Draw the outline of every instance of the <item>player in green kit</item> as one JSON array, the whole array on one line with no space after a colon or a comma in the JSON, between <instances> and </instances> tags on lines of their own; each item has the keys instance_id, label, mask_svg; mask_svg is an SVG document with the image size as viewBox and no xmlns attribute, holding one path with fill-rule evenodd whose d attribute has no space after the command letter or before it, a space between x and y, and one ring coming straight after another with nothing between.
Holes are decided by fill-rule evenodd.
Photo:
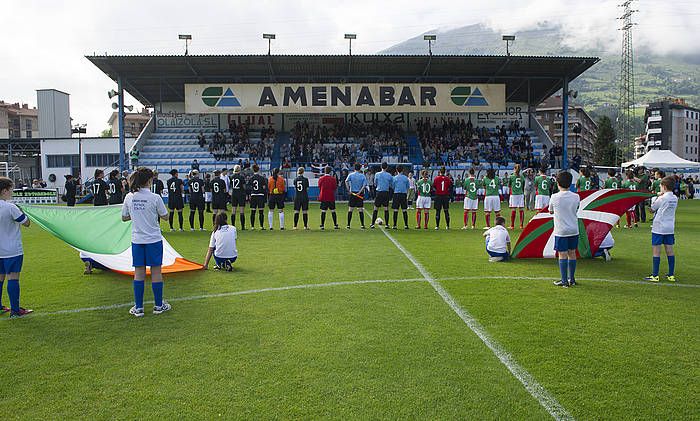
<instances>
[{"instance_id":1,"label":"player in green kit","mask_svg":"<svg viewBox=\"0 0 700 421\"><path fill-rule=\"evenodd\" d=\"M549 206L552 182L551 178L547 174L547 170L544 166L540 169L540 173L534 180L536 188L535 204L535 208L538 212Z\"/></svg>"},{"instance_id":2,"label":"player in green kit","mask_svg":"<svg viewBox=\"0 0 700 421\"><path fill-rule=\"evenodd\" d=\"M635 173L631 170L627 172L627 180L622 182L622 188L630 190L638 190L638 184L635 178ZM625 228L632 228L632 223L634 223L634 227L638 227L635 212L635 208L633 207L626 212L627 226L626 224Z\"/></svg>"},{"instance_id":3,"label":"player in green kit","mask_svg":"<svg viewBox=\"0 0 700 421\"><path fill-rule=\"evenodd\" d=\"M496 213L496 216L501 216L500 213L501 208L500 203L500 199L501 187L499 178L496 175L494 169L489 169L482 181L482 185L485 190L484 207L486 225L486 229L490 228L491 214L492 211Z\"/></svg>"},{"instance_id":4,"label":"player in green kit","mask_svg":"<svg viewBox=\"0 0 700 421\"><path fill-rule=\"evenodd\" d=\"M520 221L520 229L523 229L525 215L524 214L524 192L525 178L521 173L521 168L520 164L515 164L513 174L508 178L509 194L509 206L511 210L511 220L510 229L514 229L516 218L516 210L519 211Z\"/></svg>"},{"instance_id":5,"label":"player in green kit","mask_svg":"<svg viewBox=\"0 0 700 421\"><path fill-rule=\"evenodd\" d=\"M471 229L475 229L478 206L478 191L481 187L481 181L475 177L475 171L472 167L469 171L469 176L463 180L463 187L465 191L464 206L464 224L462 229L468 229L469 214L471 210L472 213L471 224Z\"/></svg>"},{"instance_id":6,"label":"player in green kit","mask_svg":"<svg viewBox=\"0 0 700 421\"><path fill-rule=\"evenodd\" d=\"M616 189L620 188L621 184L620 179L616 176L616 172L613 168L608 170L608 175L609 177L605 180L605 184L604 185L606 189Z\"/></svg>"},{"instance_id":7,"label":"player in green kit","mask_svg":"<svg viewBox=\"0 0 700 421\"><path fill-rule=\"evenodd\" d=\"M657 168L653 169L654 179L651 184L651 189L650 187L651 192L656 195L650 200L652 205L658 197L661 191L661 181L665 176L665 172Z\"/></svg>"},{"instance_id":8,"label":"player in green kit","mask_svg":"<svg viewBox=\"0 0 700 421\"><path fill-rule=\"evenodd\" d=\"M432 184L429 178L428 171L424 169L421 173L421 178L416 183L416 188L418 195L416 202L416 220L417 224L416 229L421 229L421 212L424 212L424 229L428 229L429 214L431 207L431 198Z\"/></svg>"},{"instance_id":9,"label":"player in green kit","mask_svg":"<svg viewBox=\"0 0 700 421\"><path fill-rule=\"evenodd\" d=\"M576 183L577 191L581 192L590 190L593 188L590 176L590 171L588 167L584 167L580 169L580 176Z\"/></svg>"}]
</instances>

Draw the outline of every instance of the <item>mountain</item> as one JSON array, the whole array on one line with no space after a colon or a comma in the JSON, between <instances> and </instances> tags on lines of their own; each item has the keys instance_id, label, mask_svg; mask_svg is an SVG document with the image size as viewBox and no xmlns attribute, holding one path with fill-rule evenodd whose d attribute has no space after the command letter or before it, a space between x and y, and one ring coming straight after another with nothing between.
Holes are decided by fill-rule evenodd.
<instances>
[{"instance_id":1,"label":"mountain","mask_svg":"<svg viewBox=\"0 0 700 421\"><path fill-rule=\"evenodd\" d=\"M572 88L580 91L576 101L595 114L610 114L617 103L620 56L604 52L606 48L573 48L565 44L562 27L544 22L533 28L515 33L517 39L510 47L511 54L548 56L553 55L599 56L602 60L572 83ZM648 102L667 96L684 98L691 105L700 106L700 58L695 56L662 56L648 50L637 50L635 58L635 79L636 101L642 109ZM475 24L454 29L429 33L437 33L437 39L432 48L434 54L505 54L505 44L499 33L482 24ZM422 34L381 51L380 54L426 54L427 46Z\"/></svg>"}]
</instances>

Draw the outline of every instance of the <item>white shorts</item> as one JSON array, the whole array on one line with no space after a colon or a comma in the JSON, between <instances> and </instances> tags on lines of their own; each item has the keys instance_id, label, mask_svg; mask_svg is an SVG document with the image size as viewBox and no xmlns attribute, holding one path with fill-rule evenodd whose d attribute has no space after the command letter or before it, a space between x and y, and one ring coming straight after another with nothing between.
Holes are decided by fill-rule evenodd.
<instances>
[{"instance_id":1,"label":"white shorts","mask_svg":"<svg viewBox=\"0 0 700 421\"><path fill-rule=\"evenodd\" d=\"M431 197L429 196L418 196L417 200L416 201L416 208L419 209L430 209L431 207Z\"/></svg>"},{"instance_id":2,"label":"white shorts","mask_svg":"<svg viewBox=\"0 0 700 421\"><path fill-rule=\"evenodd\" d=\"M523 208L524 206L524 195L520 194L518 195L510 195L509 200L509 207L512 208Z\"/></svg>"},{"instance_id":3,"label":"white shorts","mask_svg":"<svg viewBox=\"0 0 700 421\"><path fill-rule=\"evenodd\" d=\"M205 202L212 202L212 192L205 192Z\"/></svg>"},{"instance_id":4,"label":"white shorts","mask_svg":"<svg viewBox=\"0 0 700 421\"><path fill-rule=\"evenodd\" d=\"M455 194L459 195L464 194L464 188L459 187L455 189Z\"/></svg>"},{"instance_id":5,"label":"white shorts","mask_svg":"<svg viewBox=\"0 0 700 421\"><path fill-rule=\"evenodd\" d=\"M484 211L487 212L495 211L496 212L500 212L501 208L500 198L497 196L487 196L484 200Z\"/></svg>"},{"instance_id":6,"label":"white shorts","mask_svg":"<svg viewBox=\"0 0 700 421\"><path fill-rule=\"evenodd\" d=\"M467 210L477 210L478 208L478 199L474 199L466 198L465 196L464 203L464 209Z\"/></svg>"},{"instance_id":7,"label":"white shorts","mask_svg":"<svg viewBox=\"0 0 700 421\"><path fill-rule=\"evenodd\" d=\"M480 196L484 196L485 192L486 191L482 188L479 188L477 191L477 195Z\"/></svg>"},{"instance_id":8,"label":"white shorts","mask_svg":"<svg viewBox=\"0 0 700 421\"><path fill-rule=\"evenodd\" d=\"M508 195L510 192L508 187L504 186L505 187L501 187L501 194L506 195Z\"/></svg>"},{"instance_id":9,"label":"white shorts","mask_svg":"<svg viewBox=\"0 0 700 421\"><path fill-rule=\"evenodd\" d=\"M550 196L544 195L536 195L535 200L535 209L537 210L541 210L545 208L546 207L548 207L550 199Z\"/></svg>"}]
</instances>

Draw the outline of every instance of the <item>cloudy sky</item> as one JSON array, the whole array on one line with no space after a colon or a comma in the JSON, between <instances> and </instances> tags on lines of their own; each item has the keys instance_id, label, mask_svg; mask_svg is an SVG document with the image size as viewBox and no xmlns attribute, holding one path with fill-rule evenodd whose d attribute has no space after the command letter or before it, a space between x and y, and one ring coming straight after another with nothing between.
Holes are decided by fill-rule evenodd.
<instances>
[{"instance_id":1,"label":"cloudy sky","mask_svg":"<svg viewBox=\"0 0 700 421\"><path fill-rule=\"evenodd\" d=\"M83 57L92 54L183 54L184 46L176 37L180 32L194 35L189 54L212 54L266 53L267 43L260 38L263 31L276 33L278 39L273 42L273 54L331 54L347 52L344 32L358 33L358 38L353 46L353 53L371 54L424 32L445 30L475 23L484 23L505 33L525 29L544 21L560 24L571 34L569 43L599 46L614 52L619 48L618 0L548 0L432 1L337 1L209 0L204 2L148 1L76 1L25 0L3 4L4 42L0 43L0 55L3 64L0 73L0 100L36 104L35 89L54 88L71 93L71 114L75 122L87 123L89 134L95 135L107 127L111 102L105 93L116 85ZM648 47L661 53L700 55L700 0L638 0L633 3L636 10L635 45ZM138 104L129 97L127 103Z\"/></svg>"}]
</instances>

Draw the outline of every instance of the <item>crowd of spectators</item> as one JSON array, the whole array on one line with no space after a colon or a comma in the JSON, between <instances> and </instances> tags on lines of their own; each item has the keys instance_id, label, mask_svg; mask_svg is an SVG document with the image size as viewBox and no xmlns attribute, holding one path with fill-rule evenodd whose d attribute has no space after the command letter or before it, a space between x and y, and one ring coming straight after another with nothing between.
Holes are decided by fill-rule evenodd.
<instances>
[{"instance_id":1,"label":"crowd of spectators","mask_svg":"<svg viewBox=\"0 0 700 421\"><path fill-rule=\"evenodd\" d=\"M251 157L260 160L269 160L272 156L276 132L272 127L260 129L260 138L251 138L251 131L247 125L231 122L227 131L217 131L210 135L206 135L201 130L197 137L199 147L203 149L207 149L217 161L230 161L240 157Z\"/></svg>"},{"instance_id":2,"label":"crowd of spectators","mask_svg":"<svg viewBox=\"0 0 700 421\"><path fill-rule=\"evenodd\" d=\"M458 162L470 161L475 165L485 164L498 165L506 165L510 162L519 163L526 167L540 164L536 159L531 139L524 128L520 128L519 121L515 120L508 125L498 126L494 129L489 129L485 127L474 127L470 121L457 119L442 122L442 125L434 125L428 120L416 120L416 131L423 150L424 158L427 162L436 165L452 165Z\"/></svg>"},{"instance_id":3,"label":"crowd of spectators","mask_svg":"<svg viewBox=\"0 0 700 421\"><path fill-rule=\"evenodd\" d=\"M362 162L379 161L386 156L396 156L402 159L408 159L408 148L405 141L403 130L399 125L389 122L373 122L368 124L355 122L341 123L330 125L317 125L304 121L298 121L290 131L291 144L283 148L281 152L285 162L291 165L310 163L326 163L338 165L344 162Z\"/></svg>"}]
</instances>

